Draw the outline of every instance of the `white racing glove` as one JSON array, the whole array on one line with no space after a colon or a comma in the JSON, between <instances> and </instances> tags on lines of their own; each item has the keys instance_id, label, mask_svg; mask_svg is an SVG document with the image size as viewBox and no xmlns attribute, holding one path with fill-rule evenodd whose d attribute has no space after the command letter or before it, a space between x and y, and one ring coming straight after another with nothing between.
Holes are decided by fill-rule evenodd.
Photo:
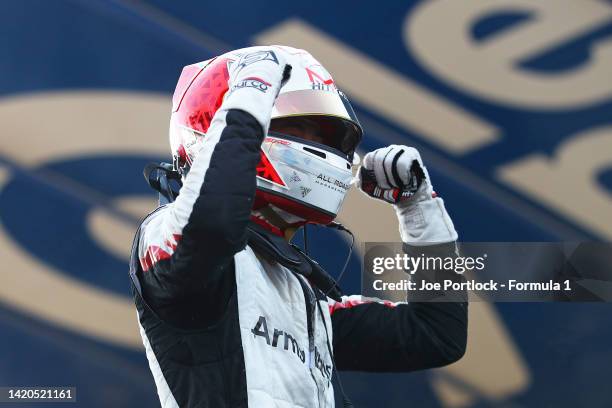
<instances>
[{"instance_id":1,"label":"white racing glove","mask_svg":"<svg viewBox=\"0 0 612 408\"><path fill-rule=\"evenodd\" d=\"M391 145L366 154L363 163L358 172L358 184L360 189L369 196L393 204L397 214L402 241L408 245L419 246L453 242L457 239L457 233L441 198L437 197L431 184L431 180L418 151L411 147L399 145Z\"/></svg>"},{"instance_id":2,"label":"white racing glove","mask_svg":"<svg viewBox=\"0 0 612 408\"><path fill-rule=\"evenodd\" d=\"M237 60L230 63L229 70L228 91L225 95L223 106L224 110L239 109L251 113L262 126L266 135L268 129L272 107L281 88L289 79L291 71L291 65L287 64L283 50L276 47L252 47Z\"/></svg>"}]
</instances>

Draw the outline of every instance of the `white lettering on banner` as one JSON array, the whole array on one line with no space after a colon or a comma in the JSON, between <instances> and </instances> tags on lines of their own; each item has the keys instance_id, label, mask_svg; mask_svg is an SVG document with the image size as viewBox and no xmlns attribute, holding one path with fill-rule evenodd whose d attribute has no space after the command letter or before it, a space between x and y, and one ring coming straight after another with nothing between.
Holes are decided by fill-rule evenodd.
<instances>
[{"instance_id":1,"label":"white lettering on banner","mask_svg":"<svg viewBox=\"0 0 612 408\"><path fill-rule=\"evenodd\" d=\"M581 66L564 72L547 74L527 71L516 66L518 62L560 45L611 21L612 17L612 6L601 1L549 0L536 1L526 0L475 0L468 2L458 2L454 0L442 0L422 3L406 17L404 28L404 41L409 50L429 69L445 80L465 90L487 99L494 100L506 104L551 109L580 107L612 97L612 41L601 41L590 51L590 59ZM527 12L535 17L482 43L477 42L469 35L471 28L479 19L505 12Z\"/></svg>"},{"instance_id":2,"label":"white lettering on banner","mask_svg":"<svg viewBox=\"0 0 612 408\"><path fill-rule=\"evenodd\" d=\"M455 154L462 154L496 141L499 136L496 127L441 98L414 82L367 56L351 48L332 37L297 19L290 19L254 37L258 44L282 44L305 49L321 60L334 76L334 80L359 103L393 122L444 149Z\"/></svg>"},{"instance_id":3,"label":"white lettering on banner","mask_svg":"<svg viewBox=\"0 0 612 408\"><path fill-rule=\"evenodd\" d=\"M612 201L609 192L597 182L597 174L612 167L612 125L588 130L573 136L562 144L553 158L540 154L534 154L502 167L498 172L498 177L515 188L539 201L543 202L581 224L585 225L609 239L612 239Z\"/></svg>"}]
</instances>

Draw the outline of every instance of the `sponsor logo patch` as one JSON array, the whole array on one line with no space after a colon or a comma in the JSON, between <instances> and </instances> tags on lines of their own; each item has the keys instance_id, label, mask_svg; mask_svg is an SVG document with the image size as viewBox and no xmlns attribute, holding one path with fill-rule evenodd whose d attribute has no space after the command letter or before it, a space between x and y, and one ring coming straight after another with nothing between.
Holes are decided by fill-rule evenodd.
<instances>
[{"instance_id":1,"label":"sponsor logo patch","mask_svg":"<svg viewBox=\"0 0 612 408\"><path fill-rule=\"evenodd\" d=\"M293 173L291 177L290 176L290 181L296 183L301 181L301 179L297 173L298 172L293 171Z\"/></svg>"},{"instance_id":2,"label":"sponsor logo patch","mask_svg":"<svg viewBox=\"0 0 612 408\"><path fill-rule=\"evenodd\" d=\"M272 333L270 333L265 316L260 316L254 327L251 330L254 336L262 337L268 345L275 348L279 347L279 339L280 341L280 347L284 350L289 351L289 347L291 344L291 350L303 363L306 361L304 350L299 345L296 339L289 333L274 328Z\"/></svg>"},{"instance_id":3,"label":"sponsor logo patch","mask_svg":"<svg viewBox=\"0 0 612 408\"><path fill-rule=\"evenodd\" d=\"M333 87L334 82L329 73L320 65L312 65L312 66L305 68L306 72L311 83L315 84L332 85Z\"/></svg>"},{"instance_id":4,"label":"sponsor logo patch","mask_svg":"<svg viewBox=\"0 0 612 408\"><path fill-rule=\"evenodd\" d=\"M349 189L350 185L346 183L340 181L322 173L320 173L315 181L317 183L325 186L333 190L338 191L345 191Z\"/></svg>"},{"instance_id":5,"label":"sponsor logo patch","mask_svg":"<svg viewBox=\"0 0 612 408\"><path fill-rule=\"evenodd\" d=\"M243 68L256 62L267 60L279 64L278 60L274 52L269 50L261 50L263 51L258 51L251 53L242 56L238 62L239 65L237 69L239 70Z\"/></svg>"},{"instance_id":6,"label":"sponsor logo patch","mask_svg":"<svg viewBox=\"0 0 612 408\"><path fill-rule=\"evenodd\" d=\"M254 77L249 77L241 80L232 87L232 91L243 88L253 88L258 90L264 93L271 87L271 84L260 78Z\"/></svg>"},{"instance_id":7,"label":"sponsor logo patch","mask_svg":"<svg viewBox=\"0 0 612 408\"><path fill-rule=\"evenodd\" d=\"M321 91L325 91L329 92L332 91L336 91L336 87L332 84L325 84L316 82L311 84L311 88L312 90Z\"/></svg>"},{"instance_id":8,"label":"sponsor logo patch","mask_svg":"<svg viewBox=\"0 0 612 408\"><path fill-rule=\"evenodd\" d=\"M291 352L297 356L303 363L306 363L306 352L300 346L294 336L285 331L274 328L269 329L266 318L260 315L257 321L251 332L254 336L263 338L268 346ZM325 362L316 345L314 348L314 367L319 370L323 377L330 380L332 373L332 365Z\"/></svg>"},{"instance_id":9,"label":"sponsor logo patch","mask_svg":"<svg viewBox=\"0 0 612 408\"><path fill-rule=\"evenodd\" d=\"M267 142L274 144L281 144L287 146L291 145L291 142L290 142L286 140L273 138L272 137L268 137L264 140Z\"/></svg>"}]
</instances>

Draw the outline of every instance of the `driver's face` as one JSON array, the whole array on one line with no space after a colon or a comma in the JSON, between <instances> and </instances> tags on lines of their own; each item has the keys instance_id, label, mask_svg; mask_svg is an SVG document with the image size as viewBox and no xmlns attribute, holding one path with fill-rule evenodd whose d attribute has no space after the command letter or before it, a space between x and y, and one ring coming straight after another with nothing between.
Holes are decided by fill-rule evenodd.
<instances>
[{"instance_id":1,"label":"driver's face","mask_svg":"<svg viewBox=\"0 0 612 408\"><path fill-rule=\"evenodd\" d=\"M286 134L303 139L319 143L324 143L324 139L320 134L320 130L319 126L316 122L303 118L285 118L272 122L270 129L277 132Z\"/></svg>"}]
</instances>

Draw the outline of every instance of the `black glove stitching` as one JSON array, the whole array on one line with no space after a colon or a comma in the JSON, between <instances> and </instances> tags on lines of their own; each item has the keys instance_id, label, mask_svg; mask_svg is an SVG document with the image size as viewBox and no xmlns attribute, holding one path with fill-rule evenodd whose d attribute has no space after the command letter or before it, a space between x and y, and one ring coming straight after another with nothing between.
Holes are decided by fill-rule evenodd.
<instances>
[{"instance_id":1,"label":"black glove stitching","mask_svg":"<svg viewBox=\"0 0 612 408\"><path fill-rule=\"evenodd\" d=\"M402 148L395 156L392 162L392 174L397 184L400 189L404 189L404 184L399 174L397 167L397 163L400 157L404 152Z\"/></svg>"},{"instance_id":2,"label":"black glove stitching","mask_svg":"<svg viewBox=\"0 0 612 408\"><path fill-rule=\"evenodd\" d=\"M387 158L387 156L391 153L392 149L390 149L385 155L383 159L381 165L382 163L383 172L385 176L387 183L392 189L394 186L391 182L386 169L385 162Z\"/></svg>"}]
</instances>

